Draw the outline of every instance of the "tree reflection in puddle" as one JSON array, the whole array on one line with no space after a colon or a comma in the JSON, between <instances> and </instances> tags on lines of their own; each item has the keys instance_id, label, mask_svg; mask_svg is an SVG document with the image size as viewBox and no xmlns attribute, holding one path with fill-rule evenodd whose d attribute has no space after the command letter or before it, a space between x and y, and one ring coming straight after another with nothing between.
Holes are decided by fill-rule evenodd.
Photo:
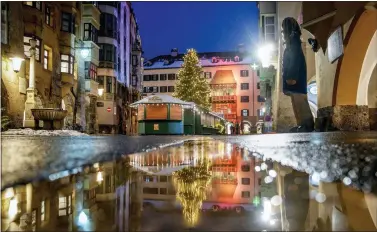
<instances>
[{"instance_id":1,"label":"tree reflection in puddle","mask_svg":"<svg viewBox=\"0 0 377 232\"><path fill-rule=\"evenodd\" d=\"M49 230L53 231L82 230L111 231L155 231L192 229L205 230L253 231L258 230L276 231L321 230L331 231L348 230L360 230L367 231L376 230L377 208L377 201L374 193L365 193L349 187L352 176L346 176L340 181L326 183L326 172L307 174L265 159L261 156L253 158L247 150L230 144L211 140L186 142L183 146L166 148L148 153L129 155L113 161L98 163L50 175L49 179L12 187L2 191L2 230Z\"/></svg>"}]
</instances>

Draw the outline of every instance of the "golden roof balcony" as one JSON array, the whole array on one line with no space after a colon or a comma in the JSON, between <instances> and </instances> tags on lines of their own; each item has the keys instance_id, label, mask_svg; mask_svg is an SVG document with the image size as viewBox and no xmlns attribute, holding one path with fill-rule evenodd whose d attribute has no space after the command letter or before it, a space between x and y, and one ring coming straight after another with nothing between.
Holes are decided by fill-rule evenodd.
<instances>
[{"instance_id":1,"label":"golden roof balcony","mask_svg":"<svg viewBox=\"0 0 377 232\"><path fill-rule=\"evenodd\" d=\"M237 100L237 96L235 95L228 95L224 96L212 96L211 99L212 103L235 103Z\"/></svg>"}]
</instances>

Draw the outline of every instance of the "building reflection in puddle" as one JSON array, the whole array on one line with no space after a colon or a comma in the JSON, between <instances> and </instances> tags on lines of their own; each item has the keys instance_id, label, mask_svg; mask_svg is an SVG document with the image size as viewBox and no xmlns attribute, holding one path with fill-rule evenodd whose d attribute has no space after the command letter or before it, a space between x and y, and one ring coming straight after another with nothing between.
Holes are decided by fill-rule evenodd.
<instances>
[{"instance_id":1,"label":"building reflection in puddle","mask_svg":"<svg viewBox=\"0 0 377 232\"><path fill-rule=\"evenodd\" d=\"M329 183L322 182L318 175L311 176L263 159L262 157L252 157L248 151L230 144L210 140L204 141L187 142L183 146L166 148L148 153L125 156L115 161L100 163L50 175L49 180L41 181L2 190L2 231L37 231L42 230L65 231L136 231L181 230L187 228L195 228L205 230L282 230L286 231L309 230L376 230L377 202L375 195L351 189L339 182Z\"/></svg>"}]
</instances>

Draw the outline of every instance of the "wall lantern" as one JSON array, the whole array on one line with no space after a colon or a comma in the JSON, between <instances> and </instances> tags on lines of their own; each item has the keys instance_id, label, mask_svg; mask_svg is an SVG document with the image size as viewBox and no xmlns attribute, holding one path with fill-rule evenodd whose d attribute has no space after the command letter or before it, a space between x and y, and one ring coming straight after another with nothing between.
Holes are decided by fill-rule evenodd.
<instances>
[{"instance_id":1,"label":"wall lantern","mask_svg":"<svg viewBox=\"0 0 377 232\"><path fill-rule=\"evenodd\" d=\"M22 62L25 59L21 58L13 57L15 58L10 58L10 59L12 62L13 71L17 73L19 72L21 68Z\"/></svg>"},{"instance_id":2,"label":"wall lantern","mask_svg":"<svg viewBox=\"0 0 377 232\"><path fill-rule=\"evenodd\" d=\"M99 88L98 91L98 95L101 97L103 95L104 89L103 88Z\"/></svg>"},{"instance_id":3,"label":"wall lantern","mask_svg":"<svg viewBox=\"0 0 377 232\"><path fill-rule=\"evenodd\" d=\"M103 176L101 171L100 170L97 174L97 176L96 181L100 184L101 184L103 180Z\"/></svg>"},{"instance_id":4,"label":"wall lantern","mask_svg":"<svg viewBox=\"0 0 377 232\"><path fill-rule=\"evenodd\" d=\"M80 53L82 57L83 59L84 57L84 59L88 57L90 52L89 49L90 48L82 48L80 52Z\"/></svg>"}]
</instances>

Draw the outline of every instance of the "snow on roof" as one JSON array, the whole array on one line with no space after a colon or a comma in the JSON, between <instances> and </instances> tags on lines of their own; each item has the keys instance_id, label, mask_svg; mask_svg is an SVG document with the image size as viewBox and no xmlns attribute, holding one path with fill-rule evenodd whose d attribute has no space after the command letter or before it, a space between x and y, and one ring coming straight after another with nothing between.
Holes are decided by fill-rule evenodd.
<instances>
[{"instance_id":1,"label":"snow on roof","mask_svg":"<svg viewBox=\"0 0 377 232\"><path fill-rule=\"evenodd\" d=\"M154 104L158 103L165 104L173 104L188 105L192 105L192 103L186 102L181 100L177 98L175 98L169 95L161 94L157 94L155 95L151 95L144 98L130 105L132 107L134 107L139 104Z\"/></svg>"},{"instance_id":2,"label":"snow on roof","mask_svg":"<svg viewBox=\"0 0 377 232\"><path fill-rule=\"evenodd\" d=\"M72 130L35 130L28 128L26 129L10 129L7 131L5 131L1 132L1 135L12 135L31 136L89 136L89 135Z\"/></svg>"},{"instance_id":3,"label":"snow on roof","mask_svg":"<svg viewBox=\"0 0 377 232\"><path fill-rule=\"evenodd\" d=\"M231 65L238 65L253 64L254 60L251 56L247 56L238 62L236 62L232 59L233 60L224 60L220 59L218 62L214 63L212 61L212 56L208 59L200 59L200 62L203 68L204 67L222 66ZM174 62L168 65L165 64L163 60L159 61L153 62L152 61L150 66L146 65L144 66L144 70L155 69L160 69L177 68L181 68L183 61L181 60L174 60Z\"/></svg>"}]
</instances>

